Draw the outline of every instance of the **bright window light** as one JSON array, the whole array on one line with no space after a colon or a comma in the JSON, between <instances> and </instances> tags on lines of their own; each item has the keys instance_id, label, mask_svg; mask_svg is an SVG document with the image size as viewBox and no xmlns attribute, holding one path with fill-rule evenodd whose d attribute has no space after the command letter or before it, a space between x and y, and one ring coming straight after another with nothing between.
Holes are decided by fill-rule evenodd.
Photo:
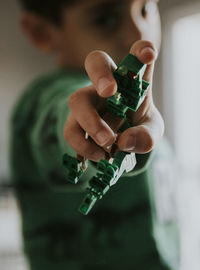
<instances>
[{"instance_id":1,"label":"bright window light","mask_svg":"<svg viewBox=\"0 0 200 270\"><path fill-rule=\"evenodd\" d=\"M172 39L173 79L174 87L173 85L174 119L174 133L175 137L174 140L176 153L181 165L190 171L197 172L200 162L200 14L182 18L175 22L172 31Z\"/></svg>"}]
</instances>

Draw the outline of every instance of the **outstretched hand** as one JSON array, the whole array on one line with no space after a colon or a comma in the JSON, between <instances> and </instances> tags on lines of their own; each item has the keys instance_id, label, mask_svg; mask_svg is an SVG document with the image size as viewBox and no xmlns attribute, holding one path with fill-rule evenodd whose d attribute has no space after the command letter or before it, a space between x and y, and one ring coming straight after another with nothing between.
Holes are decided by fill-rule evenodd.
<instances>
[{"instance_id":1,"label":"outstretched hand","mask_svg":"<svg viewBox=\"0 0 200 270\"><path fill-rule=\"evenodd\" d=\"M75 151L80 155L94 161L98 161L106 157L103 148L111 145L116 141L116 135L104 120L99 116L106 110L105 98L112 96L117 90L117 84L113 76L113 72L116 68L116 65L110 57L105 53L101 51L92 51L87 57L85 61L85 67L89 77L92 82L91 86L85 87L78 90L70 97L69 102L70 114L66 122L64 130L64 136L66 140ZM154 65L157 55L156 50L151 42L147 41L138 41L130 48L130 53L136 56L142 63L147 64L146 70L144 74L143 79L150 83L150 87L142 104L136 112L129 110L127 116L132 126L118 136L117 144L120 150L129 152L142 153L146 153L152 150L162 136L164 131L164 125L162 117L153 103L152 94L152 82L154 69ZM92 139L85 140L85 133L87 133Z\"/></svg>"}]
</instances>

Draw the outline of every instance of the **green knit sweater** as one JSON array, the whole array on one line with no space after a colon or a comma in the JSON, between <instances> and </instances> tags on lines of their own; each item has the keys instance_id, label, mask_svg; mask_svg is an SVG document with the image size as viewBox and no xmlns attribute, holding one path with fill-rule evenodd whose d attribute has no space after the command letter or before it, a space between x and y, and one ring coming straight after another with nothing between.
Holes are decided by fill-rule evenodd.
<instances>
[{"instance_id":1,"label":"green knit sweater","mask_svg":"<svg viewBox=\"0 0 200 270\"><path fill-rule=\"evenodd\" d=\"M67 182L65 169L62 164L62 155L66 153L75 156L74 152L63 138L63 127L69 113L68 98L76 90L90 83L85 74L78 74L63 70L59 70L35 80L25 92L16 105L13 114L11 126L11 162L12 174L21 213L25 252L28 258L32 270L62 270L66 269L73 270L93 269L97 270L118 269L160 270L169 269L161 263L152 233L151 211L148 184L152 178L151 164L149 155L137 155L137 167L130 173L122 177L116 185L112 187L106 196L98 202L92 211L88 216L82 216L77 210L82 199L87 182L96 171L95 166L91 164L78 185L73 185Z\"/></svg>"}]
</instances>

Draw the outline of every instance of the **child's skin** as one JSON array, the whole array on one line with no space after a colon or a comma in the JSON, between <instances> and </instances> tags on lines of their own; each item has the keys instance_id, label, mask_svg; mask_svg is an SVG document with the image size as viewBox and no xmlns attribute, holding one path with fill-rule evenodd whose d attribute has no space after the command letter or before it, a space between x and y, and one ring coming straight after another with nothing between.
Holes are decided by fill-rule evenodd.
<instances>
[{"instance_id":1,"label":"child's skin","mask_svg":"<svg viewBox=\"0 0 200 270\"><path fill-rule=\"evenodd\" d=\"M92 82L91 86L83 88L75 92L69 100L70 114L66 122L64 130L64 136L66 140L77 153L93 161L97 161L105 157L105 153L102 147L109 146L114 142L116 137L112 130L103 120L98 114L105 109L105 98L114 94L117 89L116 83L112 75L116 65L110 56L118 63L129 52L137 56L141 62L147 64L147 68L143 78L149 82L152 82L154 65L160 46L160 19L156 0L149 1L143 0L84 0L65 8L63 12L63 20L61 25L57 26L40 17L28 12L24 13L22 20L22 26L34 45L42 51L51 51L55 52L58 66L67 67L83 71L85 63L85 68ZM137 112L129 112L129 117L133 126L118 136L118 145L119 149L131 152L142 153L150 152L162 136L164 131L164 126L162 118L153 103L151 86L143 103L140 107ZM93 140L85 140L85 133L86 131Z\"/></svg>"}]
</instances>

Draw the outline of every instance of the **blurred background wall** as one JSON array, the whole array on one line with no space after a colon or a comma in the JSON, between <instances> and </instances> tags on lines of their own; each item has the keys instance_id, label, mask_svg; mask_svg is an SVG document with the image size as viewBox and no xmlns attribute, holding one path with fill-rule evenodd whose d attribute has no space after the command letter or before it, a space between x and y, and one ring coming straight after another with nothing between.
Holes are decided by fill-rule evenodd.
<instances>
[{"instance_id":1,"label":"blurred background wall","mask_svg":"<svg viewBox=\"0 0 200 270\"><path fill-rule=\"evenodd\" d=\"M20 231L21 227L20 217L17 208L13 195L12 189L10 188L8 183L10 179L8 160L9 124L10 113L13 105L25 86L38 74L45 70L48 70L52 62L49 58L39 54L29 46L20 31L19 22L19 17L20 11L16 0L4 0L0 2L0 32L1 36L0 41L0 269L5 270L28 270L25 259L23 255L23 251Z\"/></svg>"},{"instance_id":2,"label":"blurred background wall","mask_svg":"<svg viewBox=\"0 0 200 270\"><path fill-rule=\"evenodd\" d=\"M8 122L11 108L24 87L36 76L45 70L48 70L52 63L51 59L40 54L30 46L21 33L19 25L19 6L16 0L0 1L0 31L1 35L0 46L0 127L1 125L0 134L0 179L4 178L8 178L8 172L9 174L7 159L8 155L7 146L9 138L8 127Z\"/></svg>"},{"instance_id":3,"label":"blurred background wall","mask_svg":"<svg viewBox=\"0 0 200 270\"><path fill-rule=\"evenodd\" d=\"M166 128L166 135L172 145L180 165L181 176L176 180L180 184L176 196L180 199L178 203L180 205L179 218L181 225L181 254L180 258L181 270L200 270L200 238L199 234L200 220L197 214L200 208L199 197L200 199L199 168L200 159L199 154L199 148L200 144L198 139L200 134L198 117L200 114L200 107L198 103L200 99L200 88L198 84L198 79L200 75L198 63L200 59L200 53L198 49L200 46L200 5L199 0L161 0L160 7L163 30L163 41L162 50L156 66L156 70L154 78L154 100L164 117ZM22 91L25 86L34 78L45 71L49 70L52 65L53 61L50 57L42 55L32 48L25 39L20 31L19 22L19 17L20 11L16 0L5 0L0 2L0 31L1 35L0 44L0 158L0 183L9 180L8 152L9 132L8 126L11 108ZM4 247L4 244L1 239L8 243L7 239L2 238L10 229L12 237L11 243L16 243L15 248L21 249L21 245L18 234L20 220L17 215L11 214L8 218L7 226L0 221L0 241ZM13 203L9 203L5 206L11 210L11 213L16 213L16 207ZM9 211L0 211L0 220L5 219L5 214ZM5 267L1 269L10 270Z\"/></svg>"}]
</instances>

